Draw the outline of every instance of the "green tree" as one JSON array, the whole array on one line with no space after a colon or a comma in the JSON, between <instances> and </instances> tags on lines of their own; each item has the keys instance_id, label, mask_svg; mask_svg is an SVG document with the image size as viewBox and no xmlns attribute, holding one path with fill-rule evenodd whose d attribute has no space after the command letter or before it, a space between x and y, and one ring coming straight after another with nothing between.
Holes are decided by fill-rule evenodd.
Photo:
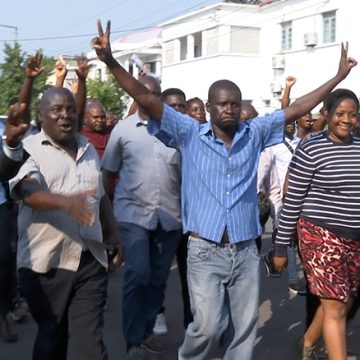
<instances>
[{"instance_id":1,"label":"green tree","mask_svg":"<svg viewBox=\"0 0 360 360\"><path fill-rule=\"evenodd\" d=\"M30 56L23 52L19 43L17 41L12 45L5 42L3 53L4 51L4 62L0 66L0 114L5 114L7 111L8 105L10 101L18 96L24 80L25 72L25 68ZM53 69L55 64L55 58L43 56L41 65L46 67L45 68L44 72L35 80L32 91L32 112L39 101L41 95L47 87L46 81Z\"/></svg>"},{"instance_id":2,"label":"green tree","mask_svg":"<svg viewBox=\"0 0 360 360\"><path fill-rule=\"evenodd\" d=\"M13 46L5 42L3 53L4 51L4 63L0 64L0 113L3 114L7 113L8 104L12 99L18 96L24 79L24 77L26 53L21 51L20 43L15 42Z\"/></svg>"},{"instance_id":3,"label":"green tree","mask_svg":"<svg viewBox=\"0 0 360 360\"><path fill-rule=\"evenodd\" d=\"M104 81L100 79L87 79L87 95L95 99L99 100L107 111L112 111L116 116L122 117L126 106L128 97L124 92L117 84L114 78L110 75L107 80Z\"/></svg>"}]
</instances>

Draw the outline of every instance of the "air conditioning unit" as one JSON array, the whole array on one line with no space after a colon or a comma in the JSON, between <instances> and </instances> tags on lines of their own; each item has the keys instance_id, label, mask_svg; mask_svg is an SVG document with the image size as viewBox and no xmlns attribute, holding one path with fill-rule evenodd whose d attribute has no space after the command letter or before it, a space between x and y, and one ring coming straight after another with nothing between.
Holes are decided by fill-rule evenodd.
<instances>
[{"instance_id":1,"label":"air conditioning unit","mask_svg":"<svg viewBox=\"0 0 360 360\"><path fill-rule=\"evenodd\" d=\"M271 92L277 94L281 93L282 91L282 85L280 83L276 82L272 83L271 84Z\"/></svg>"},{"instance_id":2,"label":"air conditioning unit","mask_svg":"<svg viewBox=\"0 0 360 360\"><path fill-rule=\"evenodd\" d=\"M283 55L274 55L272 58L272 69L284 69L285 67L285 56Z\"/></svg>"},{"instance_id":3,"label":"air conditioning unit","mask_svg":"<svg viewBox=\"0 0 360 360\"><path fill-rule=\"evenodd\" d=\"M309 32L304 34L304 46L309 47L313 47L317 45L318 43L318 36L317 32Z\"/></svg>"}]
</instances>

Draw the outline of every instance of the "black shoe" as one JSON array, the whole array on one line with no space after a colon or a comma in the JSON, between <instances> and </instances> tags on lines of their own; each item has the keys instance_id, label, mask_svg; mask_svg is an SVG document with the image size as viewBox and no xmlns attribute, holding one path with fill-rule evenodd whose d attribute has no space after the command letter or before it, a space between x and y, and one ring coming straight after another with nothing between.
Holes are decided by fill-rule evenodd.
<instances>
[{"instance_id":1,"label":"black shoe","mask_svg":"<svg viewBox=\"0 0 360 360\"><path fill-rule=\"evenodd\" d=\"M262 259L264 263L266 270L268 278L269 276L274 277L280 277L281 274L274 269L274 267L272 259L269 255L270 254L264 254L262 257Z\"/></svg>"},{"instance_id":2,"label":"black shoe","mask_svg":"<svg viewBox=\"0 0 360 360\"><path fill-rule=\"evenodd\" d=\"M3 340L3 341L8 343L11 342L15 342L18 340L18 336L14 329L14 326L10 313L8 313L0 317L0 336Z\"/></svg>"},{"instance_id":3,"label":"black shoe","mask_svg":"<svg viewBox=\"0 0 360 360\"><path fill-rule=\"evenodd\" d=\"M144 357L143 351L140 346L131 346L127 351L127 360L142 360L146 359Z\"/></svg>"},{"instance_id":4,"label":"black shoe","mask_svg":"<svg viewBox=\"0 0 360 360\"><path fill-rule=\"evenodd\" d=\"M290 292L291 292L298 295L306 295L307 293L306 284L305 286L305 281L302 280L304 279L302 279L297 282L298 283L293 283L289 284L288 288Z\"/></svg>"},{"instance_id":5,"label":"black shoe","mask_svg":"<svg viewBox=\"0 0 360 360\"><path fill-rule=\"evenodd\" d=\"M13 308L11 312L11 317L14 322L21 322L26 321L26 320L30 315L28 306L25 299L18 297L20 298L16 298L13 302Z\"/></svg>"},{"instance_id":6,"label":"black shoe","mask_svg":"<svg viewBox=\"0 0 360 360\"><path fill-rule=\"evenodd\" d=\"M158 354L165 352L166 349L165 348L162 344L159 343L159 337L158 337L154 335L150 335L150 336L144 339L141 344L141 347L145 350L151 353Z\"/></svg>"}]
</instances>

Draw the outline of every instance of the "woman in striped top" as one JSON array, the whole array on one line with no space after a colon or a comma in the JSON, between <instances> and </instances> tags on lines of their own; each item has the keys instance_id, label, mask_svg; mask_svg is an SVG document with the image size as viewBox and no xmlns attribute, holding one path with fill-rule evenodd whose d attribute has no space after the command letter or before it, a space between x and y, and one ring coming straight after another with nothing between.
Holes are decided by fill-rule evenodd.
<instances>
[{"instance_id":1,"label":"woman in striped top","mask_svg":"<svg viewBox=\"0 0 360 360\"><path fill-rule=\"evenodd\" d=\"M313 321L304 336L301 359L311 359L316 358L313 351L315 343L322 334L331 360L346 360L346 315L358 290L360 281L360 138L353 136L352 132L356 125L359 102L355 94L348 89L337 89L330 94L324 103L328 121L328 130L312 135L301 144L296 151L290 164L288 190L284 203L276 240L274 264L277 270L282 271L285 264L286 248L298 227L299 246L309 286L310 292L319 297L321 302Z\"/></svg>"}]
</instances>

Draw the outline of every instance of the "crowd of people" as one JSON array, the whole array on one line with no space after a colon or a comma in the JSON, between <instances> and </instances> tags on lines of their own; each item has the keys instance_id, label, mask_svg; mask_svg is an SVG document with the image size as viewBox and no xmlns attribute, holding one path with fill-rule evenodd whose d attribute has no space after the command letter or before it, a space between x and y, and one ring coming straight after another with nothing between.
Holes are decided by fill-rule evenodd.
<instances>
[{"instance_id":1,"label":"crowd of people","mask_svg":"<svg viewBox=\"0 0 360 360\"><path fill-rule=\"evenodd\" d=\"M106 305L108 274L124 264L122 287L122 325L128 360L143 360L146 352L159 353L166 351L156 335L166 333L164 300L167 280L172 260L177 259L182 289L185 338L178 352L178 360L211 360L216 347L221 343L224 360L251 360L257 330L261 239L264 226L270 215L273 223L272 249L262 257L269 276L277 277L288 266L289 290L309 298L307 329L299 341L299 360L317 359L315 345L322 336L330 360L345 360L347 355L346 326L349 315L356 311L360 281L360 167L359 100L349 89L334 89L358 63L348 55L348 44L342 44L338 71L334 77L313 91L290 103L290 91L297 79L287 77L280 110L261 116L251 104L242 102L241 89L230 80L218 80L209 87L207 103L196 97L186 101L186 94L179 88L161 89L160 80L142 72L138 79L130 75L113 57L110 45L110 21L104 30L98 20L98 35L90 44L121 88L134 99L127 116L119 122L104 107L99 100L86 97L86 80L90 67L84 57L78 57L77 80L71 91L64 87L66 64L61 60L55 65L56 85L44 92L37 109L37 127L29 129L29 114L32 83L42 71L40 53L35 54L26 66L25 80L18 98L11 101L0 156L0 229L0 333L4 341L10 342L18 340L12 326L15 298L23 299L38 327L32 356L34 360L66 359L70 332L76 359L108 359L103 340L104 309ZM10 205L15 206L18 218L16 259L17 273L10 238L10 220L15 214ZM321 117L314 122L310 111L322 102ZM305 277L299 277L299 260Z\"/></svg>"}]
</instances>

